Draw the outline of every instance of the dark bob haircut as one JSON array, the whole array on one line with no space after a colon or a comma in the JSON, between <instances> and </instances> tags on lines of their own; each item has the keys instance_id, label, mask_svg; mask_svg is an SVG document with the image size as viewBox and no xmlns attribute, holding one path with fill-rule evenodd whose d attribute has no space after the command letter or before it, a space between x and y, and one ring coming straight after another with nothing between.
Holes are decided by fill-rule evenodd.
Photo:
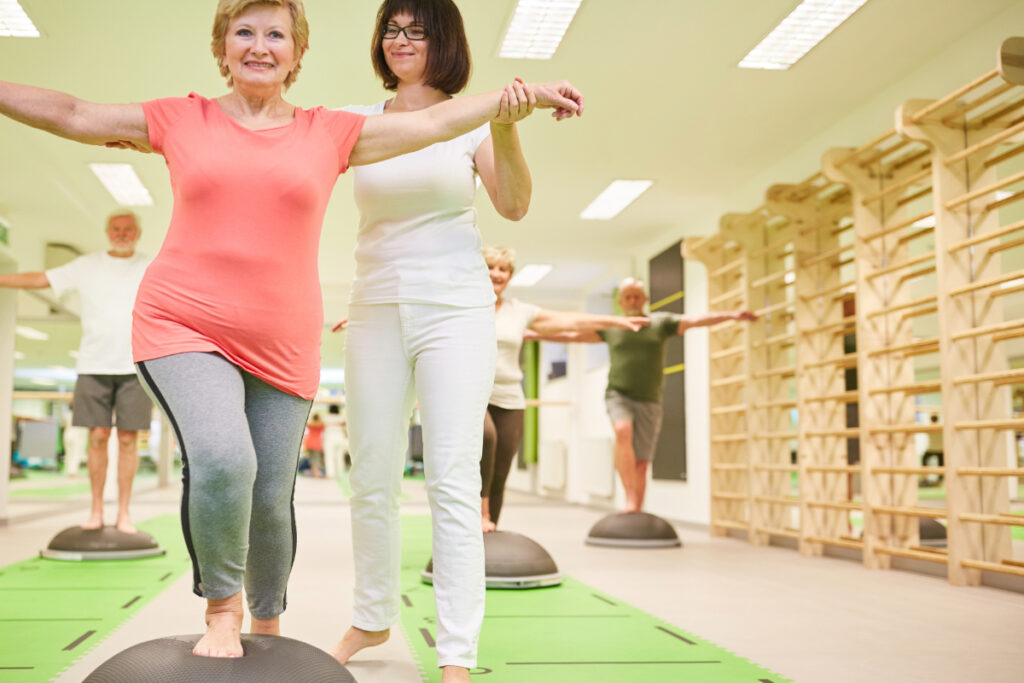
<instances>
[{"instance_id":1,"label":"dark bob haircut","mask_svg":"<svg viewBox=\"0 0 1024 683\"><path fill-rule=\"evenodd\" d=\"M382 81L385 88L392 91L397 89L398 79L387 65L382 45L384 31L391 18L400 13L407 13L425 28L429 42L426 70L424 76L425 84L452 96L466 88L471 73L471 58L461 13L452 0L384 0L377 14L376 26L371 45L371 58L375 71Z\"/></svg>"}]
</instances>

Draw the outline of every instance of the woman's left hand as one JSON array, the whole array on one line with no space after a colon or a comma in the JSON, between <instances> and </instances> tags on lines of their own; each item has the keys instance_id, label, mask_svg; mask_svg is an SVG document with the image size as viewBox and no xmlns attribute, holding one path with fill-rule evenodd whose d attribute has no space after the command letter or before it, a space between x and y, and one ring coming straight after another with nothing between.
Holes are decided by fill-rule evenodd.
<instances>
[{"instance_id":1,"label":"woman's left hand","mask_svg":"<svg viewBox=\"0 0 1024 683\"><path fill-rule=\"evenodd\" d=\"M525 118L531 114L536 105L536 97L531 86L530 86L517 77L514 82L506 86L502 97L498 115L492 119L492 123L511 125Z\"/></svg>"}]
</instances>

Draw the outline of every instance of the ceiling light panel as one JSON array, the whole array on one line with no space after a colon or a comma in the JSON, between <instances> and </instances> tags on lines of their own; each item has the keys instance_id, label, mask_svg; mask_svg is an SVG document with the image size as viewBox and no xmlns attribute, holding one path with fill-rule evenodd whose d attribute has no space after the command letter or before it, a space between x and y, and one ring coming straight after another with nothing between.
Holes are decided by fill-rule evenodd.
<instances>
[{"instance_id":1,"label":"ceiling light panel","mask_svg":"<svg viewBox=\"0 0 1024 683\"><path fill-rule=\"evenodd\" d=\"M766 36L739 64L739 68L777 70L786 70L798 61L868 1L866 0L803 0L789 15Z\"/></svg>"},{"instance_id":2,"label":"ceiling light panel","mask_svg":"<svg viewBox=\"0 0 1024 683\"><path fill-rule=\"evenodd\" d=\"M580 214L580 218L590 220L609 220L617 215L653 185L653 180L615 180Z\"/></svg>"},{"instance_id":3,"label":"ceiling light panel","mask_svg":"<svg viewBox=\"0 0 1024 683\"><path fill-rule=\"evenodd\" d=\"M40 37L40 33L17 0L0 0L0 37Z\"/></svg>"},{"instance_id":4,"label":"ceiling light panel","mask_svg":"<svg viewBox=\"0 0 1024 683\"><path fill-rule=\"evenodd\" d=\"M115 200L122 206L151 206L154 202L148 190L138 177L131 164L124 164L90 163L89 166Z\"/></svg>"},{"instance_id":5,"label":"ceiling light panel","mask_svg":"<svg viewBox=\"0 0 1024 683\"><path fill-rule=\"evenodd\" d=\"M499 57L513 59L550 59L556 51L583 0L519 0L499 50Z\"/></svg>"},{"instance_id":6,"label":"ceiling light panel","mask_svg":"<svg viewBox=\"0 0 1024 683\"><path fill-rule=\"evenodd\" d=\"M553 266L546 264L528 264L516 270L509 282L509 286L516 287L529 287L537 284L552 271Z\"/></svg>"}]
</instances>

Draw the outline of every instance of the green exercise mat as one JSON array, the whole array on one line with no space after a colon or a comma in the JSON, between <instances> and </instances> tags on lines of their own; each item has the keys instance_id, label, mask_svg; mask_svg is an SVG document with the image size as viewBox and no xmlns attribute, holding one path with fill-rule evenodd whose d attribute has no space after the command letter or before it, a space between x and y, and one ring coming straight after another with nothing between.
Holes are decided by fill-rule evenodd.
<instances>
[{"instance_id":1,"label":"green exercise mat","mask_svg":"<svg viewBox=\"0 0 1024 683\"><path fill-rule=\"evenodd\" d=\"M190 561L183 541L178 515L168 514L137 525L140 529L154 536L167 552L164 556L138 560L66 562L35 558L16 563L0 569L0 666L0 679L6 683L47 681L56 676L93 648L190 568Z\"/></svg>"},{"instance_id":2,"label":"green exercise mat","mask_svg":"<svg viewBox=\"0 0 1024 683\"><path fill-rule=\"evenodd\" d=\"M790 680L756 665L686 631L568 576L560 586L520 591L488 590L485 618L475 678L492 683L516 682L605 683L642 680L646 683L783 683ZM424 681L441 681L434 648L436 614L432 587L420 582L420 574L432 552L429 516L403 516L402 597L402 627L421 669Z\"/></svg>"}]
</instances>

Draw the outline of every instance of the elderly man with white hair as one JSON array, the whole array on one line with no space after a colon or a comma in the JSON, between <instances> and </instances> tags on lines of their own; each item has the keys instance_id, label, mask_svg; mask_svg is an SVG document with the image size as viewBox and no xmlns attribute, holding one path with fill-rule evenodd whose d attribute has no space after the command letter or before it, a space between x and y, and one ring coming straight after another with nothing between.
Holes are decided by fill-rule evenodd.
<instances>
[{"instance_id":1,"label":"elderly man with white hair","mask_svg":"<svg viewBox=\"0 0 1024 683\"><path fill-rule=\"evenodd\" d=\"M608 345L610 356L609 378L605 397L607 410L615 433L614 453L616 469L622 482L626 497L624 512L638 512L643 508L648 470L653 460L662 422L662 404L663 371L667 340L697 327L705 327L731 320L753 321L757 316L750 311L743 310L732 312L711 312L693 315L659 312L649 313L650 324L637 330L611 329L575 334L544 336L539 338L552 341L604 342ZM620 281L618 302L624 316L642 316L648 300L643 282L632 277Z\"/></svg>"}]
</instances>

